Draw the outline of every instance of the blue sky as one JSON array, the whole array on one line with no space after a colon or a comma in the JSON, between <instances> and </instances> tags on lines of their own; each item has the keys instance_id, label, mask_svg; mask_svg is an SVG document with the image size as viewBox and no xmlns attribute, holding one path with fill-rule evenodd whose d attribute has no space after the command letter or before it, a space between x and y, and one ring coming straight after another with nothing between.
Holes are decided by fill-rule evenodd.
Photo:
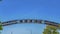
<instances>
[{"instance_id":1,"label":"blue sky","mask_svg":"<svg viewBox=\"0 0 60 34\"><path fill-rule=\"evenodd\" d=\"M13 20L18 19L39 19L53 21L59 23L60 21L60 0L2 0L0 3L0 19L2 22L5 21ZM2 32L2 34L11 34L9 33L13 32L13 34L18 34L16 33L21 34L30 34L31 32L30 31L32 30L32 33L35 34L42 34L43 30L44 29L46 25L44 24L15 24L17 25L6 26L2 28L4 28Z\"/></svg>"}]
</instances>

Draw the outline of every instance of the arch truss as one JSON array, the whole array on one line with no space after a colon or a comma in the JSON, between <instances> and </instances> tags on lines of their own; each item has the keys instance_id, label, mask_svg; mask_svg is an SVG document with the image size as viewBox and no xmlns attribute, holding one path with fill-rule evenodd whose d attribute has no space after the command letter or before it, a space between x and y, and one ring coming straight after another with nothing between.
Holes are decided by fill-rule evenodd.
<instances>
[{"instance_id":1,"label":"arch truss","mask_svg":"<svg viewBox=\"0 0 60 34\"><path fill-rule=\"evenodd\" d=\"M33 19L23 19L21 20L14 20L3 22L2 21L2 26L6 26L16 24L27 23L34 23L43 24L50 25L54 26L59 27L59 23L49 21L45 20Z\"/></svg>"}]
</instances>

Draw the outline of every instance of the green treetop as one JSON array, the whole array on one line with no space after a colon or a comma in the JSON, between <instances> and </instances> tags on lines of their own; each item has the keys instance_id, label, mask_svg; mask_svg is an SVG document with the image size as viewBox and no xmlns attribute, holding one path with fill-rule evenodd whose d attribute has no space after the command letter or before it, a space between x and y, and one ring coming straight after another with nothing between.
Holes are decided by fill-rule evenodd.
<instances>
[{"instance_id":1,"label":"green treetop","mask_svg":"<svg viewBox=\"0 0 60 34\"><path fill-rule=\"evenodd\" d=\"M0 30L4 30L3 29L1 22L0 23Z\"/></svg>"},{"instance_id":2,"label":"green treetop","mask_svg":"<svg viewBox=\"0 0 60 34\"><path fill-rule=\"evenodd\" d=\"M45 27L43 34L59 34L58 30L57 32L57 27L48 25L47 27L46 25L46 29Z\"/></svg>"}]
</instances>

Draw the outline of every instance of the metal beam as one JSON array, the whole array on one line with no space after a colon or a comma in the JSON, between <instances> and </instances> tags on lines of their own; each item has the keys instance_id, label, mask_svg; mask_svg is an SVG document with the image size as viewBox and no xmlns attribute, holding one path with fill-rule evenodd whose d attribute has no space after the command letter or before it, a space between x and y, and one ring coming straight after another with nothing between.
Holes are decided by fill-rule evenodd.
<instances>
[{"instance_id":1,"label":"metal beam","mask_svg":"<svg viewBox=\"0 0 60 34\"><path fill-rule=\"evenodd\" d=\"M6 26L16 24L27 23L34 23L43 24L50 25L54 26L59 27L59 23L49 21L45 20L41 20L35 19L24 19L20 20L14 20L3 22L2 21L2 26Z\"/></svg>"}]
</instances>

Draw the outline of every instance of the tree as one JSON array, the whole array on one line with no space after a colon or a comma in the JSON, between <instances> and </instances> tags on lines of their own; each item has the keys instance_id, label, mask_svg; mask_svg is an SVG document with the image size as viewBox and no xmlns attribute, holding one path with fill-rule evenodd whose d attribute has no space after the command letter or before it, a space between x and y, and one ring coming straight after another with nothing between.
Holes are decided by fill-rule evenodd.
<instances>
[{"instance_id":1,"label":"tree","mask_svg":"<svg viewBox=\"0 0 60 34\"><path fill-rule=\"evenodd\" d=\"M4 30L3 29L1 22L0 23L0 30Z\"/></svg>"},{"instance_id":2,"label":"tree","mask_svg":"<svg viewBox=\"0 0 60 34\"><path fill-rule=\"evenodd\" d=\"M57 30L58 28L54 26L47 25L45 29L44 30L43 34L59 34L59 32Z\"/></svg>"},{"instance_id":3,"label":"tree","mask_svg":"<svg viewBox=\"0 0 60 34\"><path fill-rule=\"evenodd\" d=\"M3 30L2 23L0 21L0 34L1 34L1 30Z\"/></svg>"}]
</instances>

